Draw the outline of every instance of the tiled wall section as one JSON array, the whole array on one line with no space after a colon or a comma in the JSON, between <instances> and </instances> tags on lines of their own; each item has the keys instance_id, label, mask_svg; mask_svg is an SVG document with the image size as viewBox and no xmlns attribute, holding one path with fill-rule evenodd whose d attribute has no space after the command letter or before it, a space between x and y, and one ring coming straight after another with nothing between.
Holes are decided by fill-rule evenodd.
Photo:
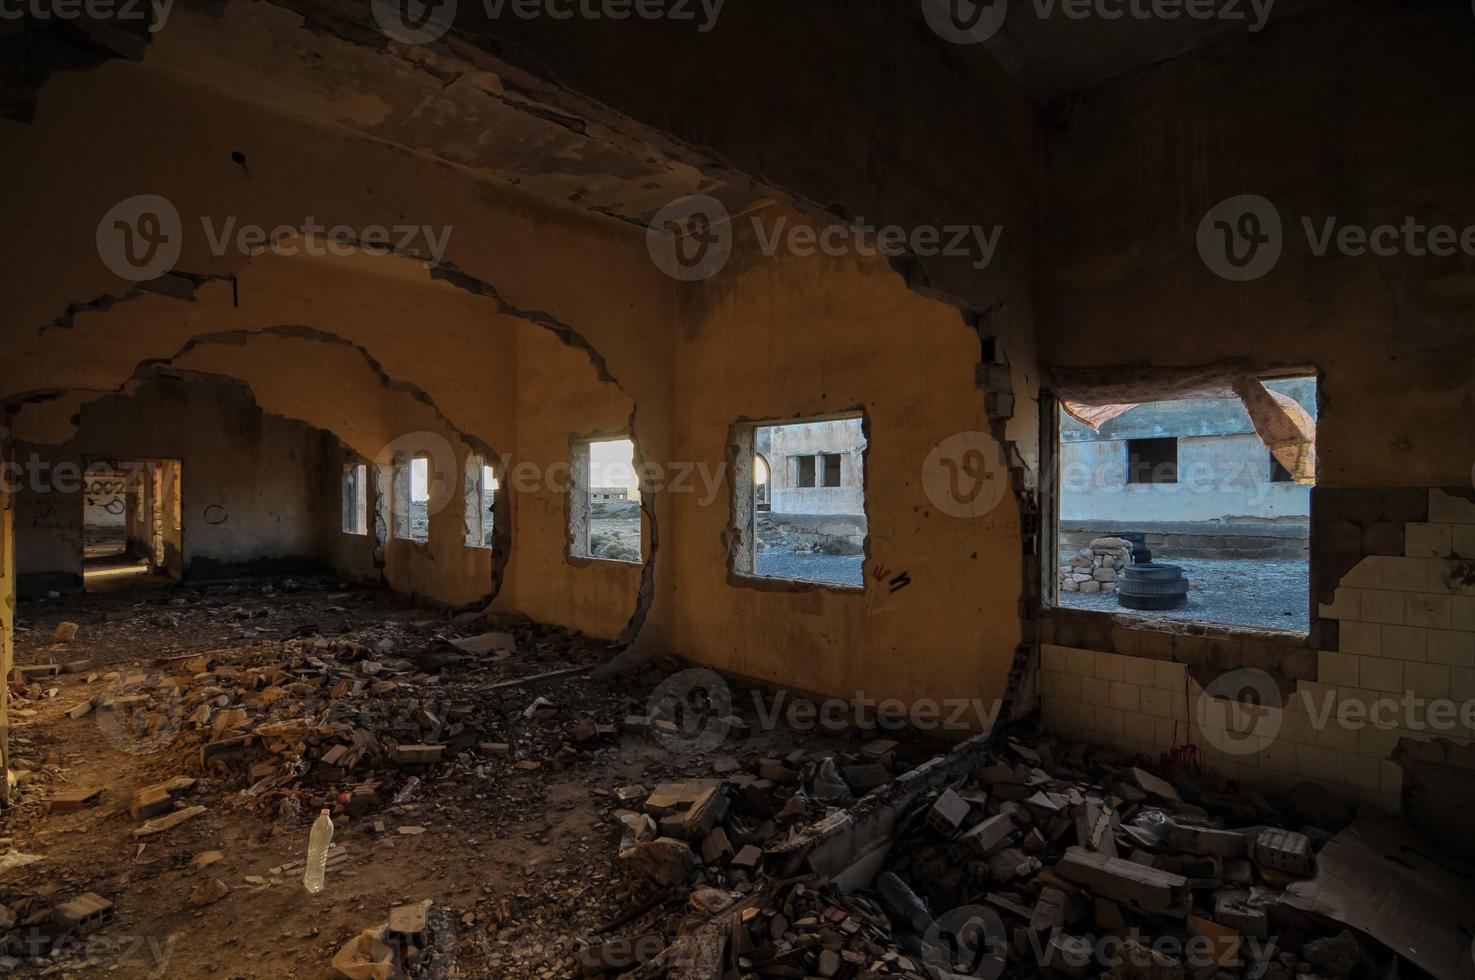
<instances>
[{"instance_id":1,"label":"tiled wall section","mask_svg":"<svg viewBox=\"0 0 1475 980\"><path fill-rule=\"evenodd\" d=\"M1041 649L1041 708L1044 725L1069 737L1153 756L1188 742L1199 746L1215 770L1248 784L1284 789L1305 778L1322 783L1340 795L1390 812L1399 809L1403 770L1390 758L1401 737L1426 740L1436 735L1467 746L1475 739L1475 728L1467 724L1475 713L1475 566L1475 503L1431 490L1428 522L1406 524L1404 556L1367 556L1341 580L1331 604L1321 606L1321 617L1339 621L1339 651L1317 651L1317 680L1300 682L1282 709L1255 709L1208 697L1179 663L1047 645ZM1425 706L1437 700L1445 701L1446 724L1435 733ZM1380 702L1379 715L1364 715L1365 709Z\"/></svg>"}]
</instances>

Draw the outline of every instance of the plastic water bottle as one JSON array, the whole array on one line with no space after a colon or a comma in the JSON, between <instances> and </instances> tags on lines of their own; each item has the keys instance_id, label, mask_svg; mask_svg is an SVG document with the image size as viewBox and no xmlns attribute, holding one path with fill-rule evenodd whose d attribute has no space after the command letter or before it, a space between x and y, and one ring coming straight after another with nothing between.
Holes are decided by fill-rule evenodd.
<instances>
[{"instance_id":1,"label":"plastic water bottle","mask_svg":"<svg viewBox=\"0 0 1475 980\"><path fill-rule=\"evenodd\" d=\"M303 882L305 889L312 894L319 894L324 890L328 852L334 832L334 826L328 809L323 809L311 828Z\"/></svg>"}]
</instances>

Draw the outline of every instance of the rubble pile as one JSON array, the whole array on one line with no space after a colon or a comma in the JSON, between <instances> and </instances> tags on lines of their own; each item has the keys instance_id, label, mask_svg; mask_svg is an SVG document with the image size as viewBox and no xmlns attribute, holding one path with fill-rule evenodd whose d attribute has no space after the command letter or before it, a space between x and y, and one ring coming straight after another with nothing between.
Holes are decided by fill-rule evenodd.
<instances>
[{"instance_id":1,"label":"rubble pile","mask_svg":"<svg viewBox=\"0 0 1475 980\"><path fill-rule=\"evenodd\" d=\"M1144 764L1080 745L1064 746L1040 735L990 751L962 776L907 797L901 780L884 786L849 811L818 805L833 759L786 760L787 780L771 767L714 780L658 786L618 815L626 830L619 855L631 873L666 888L686 889L688 914L671 946L653 955L651 936L633 935L582 951L585 975L615 974L644 962L642 976L908 978L1028 976L1214 980L1309 980L1369 976L1391 963L1390 953L1335 923L1301 914L1284 901L1287 887L1315 876L1318 851L1340 827L1298 825L1257 794L1237 792L1211 772L1153 771ZM867 842L867 803L897 807L892 833L875 847ZM793 866L796 843L812 849L804 866ZM817 823L783 819L823 811ZM1313 784L1303 784L1301 798L1317 795Z\"/></svg>"},{"instance_id":2,"label":"rubble pile","mask_svg":"<svg viewBox=\"0 0 1475 980\"><path fill-rule=\"evenodd\" d=\"M1060 588L1066 592L1099 593L1114 593L1117 589L1117 581L1123 570L1132 564L1133 547L1131 542L1120 538L1105 537L1092 540L1089 545L1059 567Z\"/></svg>"}]
</instances>

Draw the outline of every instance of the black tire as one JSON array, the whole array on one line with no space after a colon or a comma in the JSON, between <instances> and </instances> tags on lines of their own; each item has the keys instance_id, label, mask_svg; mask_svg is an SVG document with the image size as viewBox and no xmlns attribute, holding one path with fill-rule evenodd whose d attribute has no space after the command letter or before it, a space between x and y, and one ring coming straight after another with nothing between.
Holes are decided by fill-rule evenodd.
<instances>
[{"instance_id":1,"label":"black tire","mask_svg":"<svg viewBox=\"0 0 1475 980\"><path fill-rule=\"evenodd\" d=\"M1118 581L1118 604L1124 608L1156 611L1179 608L1187 604L1188 580L1180 567L1161 563L1145 563L1133 565L1124 570Z\"/></svg>"}]
</instances>

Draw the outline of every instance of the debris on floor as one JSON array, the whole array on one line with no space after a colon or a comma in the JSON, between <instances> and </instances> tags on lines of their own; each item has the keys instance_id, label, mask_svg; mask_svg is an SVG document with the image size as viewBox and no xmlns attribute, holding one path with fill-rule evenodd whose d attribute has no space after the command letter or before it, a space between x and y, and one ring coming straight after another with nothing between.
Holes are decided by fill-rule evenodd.
<instances>
[{"instance_id":1,"label":"debris on floor","mask_svg":"<svg viewBox=\"0 0 1475 980\"><path fill-rule=\"evenodd\" d=\"M773 692L733 682L730 701L669 705L669 685L687 666L672 658L609 661L610 645L519 619L424 611L384 592L279 581L178 590L88 616L63 599L58 610L84 625L75 644L93 663L75 672L23 669L11 678L13 794L0 831L0 919L14 970L119 969L122 975L243 976L835 978L1055 976L1275 980L1387 976L1409 963L1437 977L1467 977L1447 939L1472 928L1467 878L1432 866L1421 850L1303 785L1280 807L1202 770L1070 744L1022 727L951 746L905 730L790 728ZM310 896L302 884L309 825L323 808L335 822L323 893ZM18 646L31 666L55 664L51 623L33 623ZM253 930L277 941L234 968ZM712 743L684 743L694 719L720 733ZM147 956L124 958L122 936L143 937ZM1373 888L1384 912L1358 904Z\"/></svg>"}]
</instances>

